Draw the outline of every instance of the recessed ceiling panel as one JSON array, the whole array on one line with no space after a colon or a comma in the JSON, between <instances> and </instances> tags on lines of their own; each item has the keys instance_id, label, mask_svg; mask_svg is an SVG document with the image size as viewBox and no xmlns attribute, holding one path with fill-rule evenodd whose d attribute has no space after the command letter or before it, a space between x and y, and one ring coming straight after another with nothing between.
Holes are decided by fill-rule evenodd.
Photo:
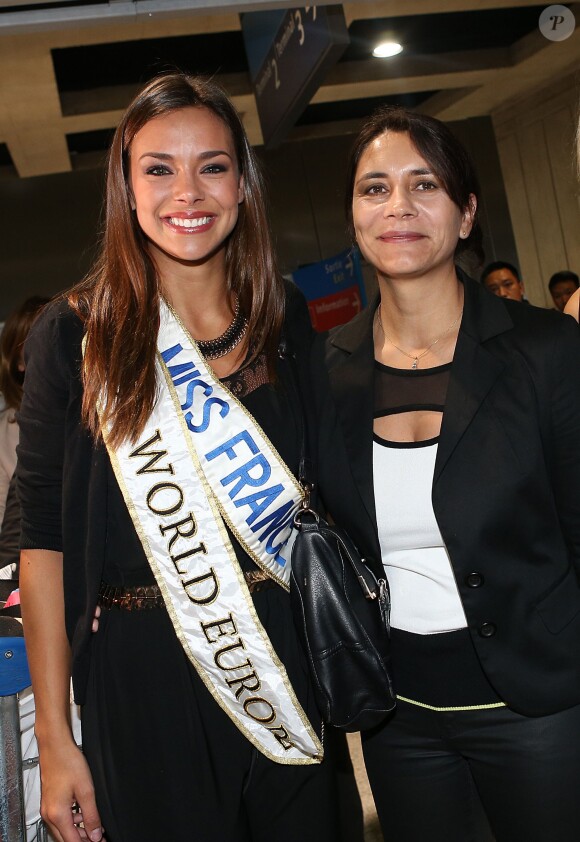
<instances>
[{"instance_id":1,"label":"recessed ceiling panel","mask_svg":"<svg viewBox=\"0 0 580 842\"><path fill-rule=\"evenodd\" d=\"M73 155L88 152L108 150L114 134L114 129L106 129L102 130L97 130L67 134L66 139L69 152Z\"/></svg>"},{"instance_id":2,"label":"recessed ceiling panel","mask_svg":"<svg viewBox=\"0 0 580 842\"><path fill-rule=\"evenodd\" d=\"M209 34L129 41L56 49L52 53L57 82L60 91L81 90L134 83L145 83L157 73L173 69L208 75L228 73L247 72L248 68L241 32L224 32Z\"/></svg>"},{"instance_id":3,"label":"recessed ceiling panel","mask_svg":"<svg viewBox=\"0 0 580 842\"><path fill-rule=\"evenodd\" d=\"M426 55L438 53L502 47L508 47L533 30L537 29L540 10L537 5L528 7L496 9L479 11L450 12L437 14L387 18L361 19L353 21L349 29L352 44L342 56L342 62L371 58L372 51L378 42L387 38L403 45L405 55Z\"/></svg>"}]
</instances>

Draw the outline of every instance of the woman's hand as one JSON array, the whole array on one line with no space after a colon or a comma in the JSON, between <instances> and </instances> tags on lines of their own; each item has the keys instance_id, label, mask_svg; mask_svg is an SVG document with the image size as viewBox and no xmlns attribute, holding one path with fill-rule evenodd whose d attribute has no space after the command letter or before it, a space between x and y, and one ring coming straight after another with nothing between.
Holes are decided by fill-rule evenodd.
<instances>
[{"instance_id":1,"label":"woman's hand","mask_svg":"<svg viewBox=\"0 0 580 842\"><path fill-rule=\"evenodd\" d=\"M41 779L41 814L58 842L79 842L80 838L99 842L104 836L95 800L93 783L85 758L72 737L70 722L70 671L71 653L64 622L63 553L47 550L26 550L21 553L20 576L20 591L26 646L36 706L35 731L39 747Z\"/></svg>"},{"instance_id":2,"label":"woman's hand","mask_svg":"<svg viewBox=\"0 0 580 842\"><path fill-rule=\"evenodd\" d=\"M76 842L80 839L98 842L105 838L96 804L92 779L87 763L80 749L72 741L64 745L45 747L40 754L41 788L41 816L57 842Z\"/></svg>"}]
</instances>

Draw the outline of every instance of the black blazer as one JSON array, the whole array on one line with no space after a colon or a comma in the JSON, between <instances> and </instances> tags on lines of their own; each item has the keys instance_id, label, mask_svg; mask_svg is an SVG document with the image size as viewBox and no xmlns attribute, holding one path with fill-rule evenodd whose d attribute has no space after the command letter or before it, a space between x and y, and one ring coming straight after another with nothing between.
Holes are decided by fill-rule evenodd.
<instances>
[{"instance_id":1,"label":"black blazer","mask_svg":"<svg viewBox=\"0 0 580 842\"><path fill-rule=\"evenodd\" d=\"M543 715L580 703L580 338L576 324L571 318L493 296L463 274L465 306L452 367L435 468L432 495L434 511L452 563L476 651L491 684L510 707L527 715ZM373 421L373 359L372 322L375 308L371 306L346 325L334 330L324 347L322 339L316 343L313 356L313 376L319 421L319 492L335 521L347 529L376 572L383 575L373 485L372 433ZM378 514L388 519L388 510Z\"/></svg>"}]
</instances>

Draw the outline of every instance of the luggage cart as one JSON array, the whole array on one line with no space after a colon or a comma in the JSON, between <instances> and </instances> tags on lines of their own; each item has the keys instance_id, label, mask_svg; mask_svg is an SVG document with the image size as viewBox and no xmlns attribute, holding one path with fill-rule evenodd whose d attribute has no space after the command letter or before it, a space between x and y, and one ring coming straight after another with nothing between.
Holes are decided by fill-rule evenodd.
<instances>
[{"instance_id":1,"label":"luggage cart","mask_svg":"<svg viewBox=\"0 0 580 842\"><path fill-rule=\"evenodd\" d=\"M20 734L20 718L18 694L31 684L21 622L16 618L0 615L0 838L6 842L26 842L26 830Z\"/></svg>"}]
</instances>

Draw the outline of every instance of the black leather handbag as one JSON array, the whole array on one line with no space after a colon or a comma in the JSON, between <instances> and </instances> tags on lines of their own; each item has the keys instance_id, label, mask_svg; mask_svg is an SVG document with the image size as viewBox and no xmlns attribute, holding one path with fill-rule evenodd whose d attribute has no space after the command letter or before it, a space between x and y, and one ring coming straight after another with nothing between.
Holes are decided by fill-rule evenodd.
<instances>
[{"instance_id":1,"label":"black leather handbag","mask_svg":"<svg viewBox=\"0 0 580 842\"><path fill-rule=\"evenodd\" d=\"M306 493L304 507L296 514L295 522L298 532L292 549L290 593L295 626L307 657L318 705L325 722L346 731L360 731L375 727L394 709L396 701L390 673L389 642L389 594L386 579L378 580L344 530L329 524L310 507L311 480L307 475L309 469L307 423L293 358L286 354L290 360L298 405L302 411L302 440L299 479Z\"/></svg>"}]
</instances>

